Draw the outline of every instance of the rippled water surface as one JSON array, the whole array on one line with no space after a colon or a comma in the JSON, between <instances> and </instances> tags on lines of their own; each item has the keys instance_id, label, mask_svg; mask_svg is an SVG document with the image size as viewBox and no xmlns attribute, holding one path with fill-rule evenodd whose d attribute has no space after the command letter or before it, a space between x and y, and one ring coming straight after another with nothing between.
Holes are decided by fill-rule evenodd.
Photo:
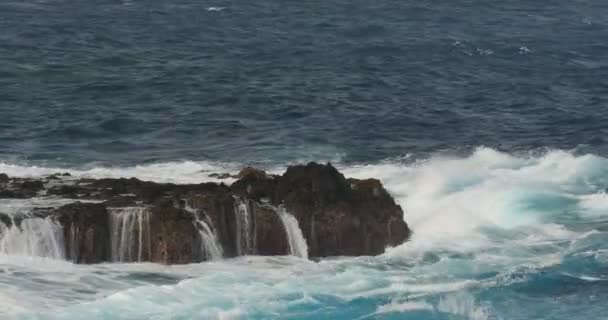
<instances>
[{"instance_id":1,"label":"rippled water surface","mask_svg":"<svg viewBox=\"0 0 608 320\"><path fill-rule=\"evenodd\" d=\"M202 0L100 1L20 0L0 3L0 154L2 158L72 165L93 162L112 164L135 164L146 161L201 160L255 162L324 159L360 162L446 150L465 152L481 144L509 151L547 147L569 149L583 145L605 155L608 51L605 35L608 30L608 3L597 1L452 1L440 4L433 1L280 1Z\"/></svg>"},{"instance_id":2,"label":"rippled water surface","mask_svg":"<svg viewBox=\"0 0 608 320\"><path fill-rule=\"evenodd\" d=\"M210 173L234 172L247 163L280 173L289 162L329 160L348 176L380 179L405 211L405 218L414 231L413 240L378 257L336 258L314 262L294 257L248 257L182 266L142 264L75 265L64 261L12 254L0 256L0 319L527 319L601 319L606 316L608 292L608 150L606 138L608 131L608 3L600 1L378 1L106 0L92 1L24 0L0 2L0 171L10 175L38 177L66 170L76 177L133 177L160 182L191 183L212 180ZM0 211L8 213L46 204L42 198L24 202L0 200Z\"/></svg>"}]
</instances>

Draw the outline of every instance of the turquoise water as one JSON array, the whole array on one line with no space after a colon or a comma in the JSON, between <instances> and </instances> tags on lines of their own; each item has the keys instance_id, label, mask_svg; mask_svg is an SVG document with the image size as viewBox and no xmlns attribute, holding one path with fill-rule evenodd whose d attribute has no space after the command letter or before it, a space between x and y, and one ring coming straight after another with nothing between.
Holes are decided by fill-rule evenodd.
<instances>
[{"instance_id":1,"label":"turquoise water","mask_svg":"<svg viewBox=\"0 0 608 320\"><path fill-rule=\"evenodd\" d=\"M476 319L601 319L606 313L608 254L608 196L604 193L608 182L608 159L593 155L559 151L530 155L513 155L488 148L479 148L466 157L437 156L412 162L394 160L359 166L345 166L341 169L347 176L380 178L404 209L406 219L415 232L412 241L376 257L336 258L315 262L293 257L249 257L181 266L166 266L151 264L108 264L88 266L32 257L0 256L0 318L5 319ZM152 168L121 168L112 174L148 174ZM34 174L53 169L11 168ZM73 170L74 175L93 175L92 171L84 172ZM175 164L173 177L180 177L179 165Z\"/></svg>"}]
</instances>

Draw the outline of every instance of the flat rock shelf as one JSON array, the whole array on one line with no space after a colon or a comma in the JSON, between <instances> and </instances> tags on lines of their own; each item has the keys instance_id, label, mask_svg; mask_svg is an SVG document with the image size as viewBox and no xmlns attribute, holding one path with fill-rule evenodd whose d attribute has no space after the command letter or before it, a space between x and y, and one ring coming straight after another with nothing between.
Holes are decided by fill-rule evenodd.
<instances>
[{"instance_id":1,"label":"flat rock shelf","mask_svg":"<svg viewBox=\"0 0 608 320\"><path fill-rule=\"evenodd\" d=\"M308 163L289 167L283 175L272 175L250 167L242 170L231 185L211 183L185 185L163 184L132 179L77 179L59 174L40 179L17 178L0 175L0 200L12 203L0 215L0 253L55 258L86 264L108 262L153 262L167 264L181 264L248 255L293 255L308 259L335 256L381 255L386 247L399 245L409 239L411 232L403 218L403 211L377 179L347 179L330 164Z\"/></svg>"}]
</instances>

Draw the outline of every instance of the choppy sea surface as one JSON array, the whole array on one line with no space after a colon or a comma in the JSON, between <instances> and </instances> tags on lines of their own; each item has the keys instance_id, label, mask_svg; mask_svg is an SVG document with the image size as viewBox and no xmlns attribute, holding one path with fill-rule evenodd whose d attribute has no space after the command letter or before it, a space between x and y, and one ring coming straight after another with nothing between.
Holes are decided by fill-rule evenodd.
<instances>
[{"instance_id":1,"label":"choppy sea surface","mask_svg":"<svg viewBox=\"0 0 608 320\"><path fill-rule=\"evenodd\" d=\"M608 311L608 171L608 2L596 1L378 1L104 0L94 1L24 0L0 2L0 171L10 175L36 177L66 171L77 177L135 177L159 182L194 183L213 180L208 174L237 171L242 165L255 165L278 174L289 164L313 160L333 162L346 176L379 178L403 208L414 235L411 241L376 257L338 257L314 262L295 257L246 257L179 266L147 264L106 264L89 266L28 255L0 254L0 319L572 319L604 319ZM14 202L0 199L0 211L16 210ZM5 247L0 229L0 253Z\"/></svg>"}]
</instances>

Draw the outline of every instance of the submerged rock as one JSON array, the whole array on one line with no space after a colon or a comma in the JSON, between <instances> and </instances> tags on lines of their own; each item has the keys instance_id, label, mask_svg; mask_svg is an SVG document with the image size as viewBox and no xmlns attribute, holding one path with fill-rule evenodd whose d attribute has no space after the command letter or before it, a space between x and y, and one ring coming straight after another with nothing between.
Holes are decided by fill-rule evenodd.
<instances>
[{"instance_id":1,"label":"submerged rock","mask_svg":"<svg viewBox=\"0 0 608 320\"><path fill-rule=\"evenodd\" d=\"M393 246L406 242L411 233L403 218L403 212L377 179L358 180L347 179L330 164L309 163L290 167L282 176L271 175L253 168L245 168L238 175L239 179L230 186L212 183L185 185L163 184L132 179L85 179L68 181L54 180L46 191L50 195L90 201L73 203L51 210L49 214L63 226L66 257L78 263L121 262L142 262L146 261L170 264L195 262L204 260L245 255L285 255L290 253L312 258L351 255L374 255L383 253L386 246ZM44 188L44 183L36 180L21 180L14 189L2 189L0 192L16 192L28 197Z\"/></svg>"}]
</instances>

